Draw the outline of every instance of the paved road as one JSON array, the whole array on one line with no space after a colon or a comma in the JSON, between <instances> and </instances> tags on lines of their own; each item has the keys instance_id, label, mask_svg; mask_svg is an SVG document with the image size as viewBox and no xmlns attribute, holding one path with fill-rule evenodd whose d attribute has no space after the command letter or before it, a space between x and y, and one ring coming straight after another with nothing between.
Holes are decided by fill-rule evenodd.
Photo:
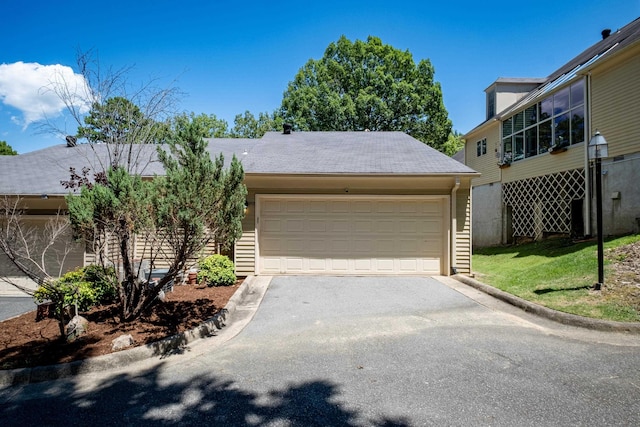
<instances>
[{"instance_id":1,"label":"paved road","mask_svg":"<svg viewBox=\"0 0 640 427\"><path fill-rule=\"evenodd\" d=\"M474 301L463 294L475 296L472 290L424 278L367 278L277 277L273 281L252 322L237 336L220 347L211 345L209 339L166 359L142 362L110 372L0 390L1 425L117 425L334 426L490 425L495 426L640 425L640 343L638 337L583 331L539 321L479 295Z\"/></svg>"},{"instance_id":2,"label":"paved road","mask_svg":"<svg viewBox=\"0 0 640 427\"><path fill-rule=\"evenodd\" d=\"M28 296L24 297L0 297L0 321L5 320L24 313L35 310L37 307L32 297Z\"/></svg>"}]
</instances>

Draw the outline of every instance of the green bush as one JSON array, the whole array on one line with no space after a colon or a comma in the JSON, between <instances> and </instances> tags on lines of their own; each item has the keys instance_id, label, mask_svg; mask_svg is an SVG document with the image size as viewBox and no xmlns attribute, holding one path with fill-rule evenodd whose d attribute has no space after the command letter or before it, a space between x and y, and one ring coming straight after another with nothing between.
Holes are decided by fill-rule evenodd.
<instances>
[{"instance_id":1,"label":"green bush","mask_svg":"<svg viewBox=\"0 0 640 427\"><path fill-rule=\"evenodd\" d=\"M65 307L77 305L79 311L86 311L97 305L110 303L115 300L117 289L116 285L117 281L114 268L105 269L96 265L90 265L83 268L79 268L65 274L60 278L44 286L40 286L34 294L34 298L37 303L41 303L45 301L51 301L54 305L56 313L60 314Z\"/></svg>"},{"instance_id":2,"label":"green bush","mask_svg":"<svg viewBox=\"0 0 640 427\"><path fill-rule=\"evenodd\" d=\"M92 264L84 267L85 279L87 282L91 283L96 295L96 304L102 305L114 303L117 298L117 287L118 283L116 273L113 267L104 268L98 265Z\"/></svg>"},{"instance_id":3,"label":"green bush","mask_svg":"<svg viewBox=\"0 0 640 427\"><path fill-rule=\"evenodd\" d=\"M206 257L199 262L199 267L197 279L200 284L204 280L208 286L229 286L235 284L236 278L234 266L233 262L226 256L217 254Z\"/></svg>"}]
</instances>

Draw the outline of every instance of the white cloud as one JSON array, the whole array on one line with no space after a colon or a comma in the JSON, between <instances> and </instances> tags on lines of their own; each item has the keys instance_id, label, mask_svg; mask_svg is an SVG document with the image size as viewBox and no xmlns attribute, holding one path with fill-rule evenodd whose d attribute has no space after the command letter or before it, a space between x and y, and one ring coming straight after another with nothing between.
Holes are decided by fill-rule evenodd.
<instances>
[{"instance_id":1,"label":"white cloud","mask_svg":"<svg viewBox=\"0 0 640 427\"><path fill-rule=\"evenodd\" d=\"M86 81L82 75L74 73L72 68L58 64L52 65L44 65L33 63L16 62L9 64L0 64L0 103L16 108L22 112L22 118L11 117L14 122L18 122L25 128L30 124L46 118L52 118L60 115L66 108L64 102L56 92L61 90L66 92L68 96L82 113L89 111L89 103L85 101L88 93Z\"/></svg>"}]
</instances>

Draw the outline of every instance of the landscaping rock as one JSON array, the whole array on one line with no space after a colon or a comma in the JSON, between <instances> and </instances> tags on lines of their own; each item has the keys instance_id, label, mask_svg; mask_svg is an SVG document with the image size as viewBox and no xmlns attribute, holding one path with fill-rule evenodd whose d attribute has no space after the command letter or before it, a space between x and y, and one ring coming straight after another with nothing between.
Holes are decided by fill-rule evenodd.
<instances>
[{"instance_id":1,"label":"landscaping rock","mask_svg":"<svg viewBox=\"0 0 640 427\"><path fill-rule=\"evenodd\" d=\"M67 342L72 342L84 335L88 332L88 327L89 323L87 319L76 314L66 326L65 330L66 334L66 338Z\"/></svg>"},{"instance_id":2,"label":"landscaping rock","mask_svg":"<svg viewBox=\"0 0 640 427\"><path fill-rule=\"evenodd\" d=\"M124 349L133 345L134 344L134 340L131 334L126 334L128 335L123 335L118 337L112 341L112 351L118 351Z\"/></svg>"}]
</instances>

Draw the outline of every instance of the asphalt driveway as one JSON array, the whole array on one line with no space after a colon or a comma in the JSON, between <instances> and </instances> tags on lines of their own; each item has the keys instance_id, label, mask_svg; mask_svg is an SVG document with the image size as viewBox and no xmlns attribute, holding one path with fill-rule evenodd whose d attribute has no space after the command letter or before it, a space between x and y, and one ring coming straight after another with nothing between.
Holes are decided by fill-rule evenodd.
<instances>
[{"instance_id":1,"label":"asphalt driveway","mask_svg":"<svg viewBox=\"0 0 640 427\"><path fill-rule=\"evenodd\" d=\"M585 332L573 334L570 328L555 329L473 299L433 278L411 278L275 277L252 321L234 338L220 346L214 346L215 337L185 349L182 354L110 372L0 390L0 409L4 419L21 424L67 425L72 424L281 426L344 425L348 426L459 425L640 425L640 342L634 337Z\"/></svg>"},{"instance_id":2,"label":"asphalt driveway","mask_svg":"<svg viewBox=\"0 0 640 427\"><path fill-rule=\"evenodd\" d=\"M23 297L14 296L8 297L0 297L0 321L5 320L36 309L37 305L34 301L33 297L29 296Z\"/></svg>"}]
</instances>

